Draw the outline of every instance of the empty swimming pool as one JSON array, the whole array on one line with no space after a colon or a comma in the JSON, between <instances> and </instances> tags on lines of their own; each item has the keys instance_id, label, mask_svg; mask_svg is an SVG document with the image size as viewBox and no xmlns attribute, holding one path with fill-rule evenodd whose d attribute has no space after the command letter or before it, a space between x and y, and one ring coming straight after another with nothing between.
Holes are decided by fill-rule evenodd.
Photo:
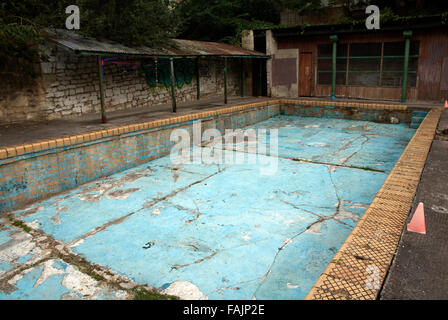
<instances>
[{"instance_id":1,"label":"empty swimming pool","mask_svg":"<svg viewBox=\"0 0 448 320\"><path fill-rule=\"evenodd\" d=\"M363 121L292 116L277 116L248 127L255 129L278 129L278 154L276 174L263 175L258 164L244 162L240 164L173 164L169 155L139 166L78 187L13 213L21 220L63 242L73 252L86 258L89 262L107 267L112 271L169 293L187 291L195 298L222 299L303 299L366 210L415 131L405 124L394 125ZM235 153L233 145L223 144L223 155ZM257 158L273 157L268 153ZM212 148L205 143L203 149Z\"/></svg>"}]
</instances>

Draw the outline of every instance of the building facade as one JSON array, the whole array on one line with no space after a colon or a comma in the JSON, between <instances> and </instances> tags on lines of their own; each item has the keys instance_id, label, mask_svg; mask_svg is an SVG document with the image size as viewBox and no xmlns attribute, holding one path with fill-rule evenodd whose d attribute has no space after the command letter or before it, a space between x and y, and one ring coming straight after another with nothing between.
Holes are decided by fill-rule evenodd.
<instances>
[{"instance_id":1,"label":"building facade","mask_svg":"<svg viewBox=\"0 0 448 320\"><path fill-rule=\"evenodd\" d=\"M327 25L318 25L304 28L300 27L279 28L272 30L253 30L254 43L263 39L266 44L266 53L272 57L267 63L267 86L268 95L274 97L317 97L371 99L401 101L442 101L448 98L448 25L427 18L391 26L385 26L378 30L367 30L365 26Z\"/></svg>"}]
</instances>

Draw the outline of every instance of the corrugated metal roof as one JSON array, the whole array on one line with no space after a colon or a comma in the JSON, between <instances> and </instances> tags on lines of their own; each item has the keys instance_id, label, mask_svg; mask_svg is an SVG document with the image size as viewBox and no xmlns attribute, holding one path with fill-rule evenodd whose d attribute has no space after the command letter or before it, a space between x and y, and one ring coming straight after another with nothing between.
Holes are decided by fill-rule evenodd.
<instances>
[{"instance_id":1,"label":"corrugated metal roof","mask_svg":"<svg viewBox=\"0 0 448 320\"><path fill-rule=\"evenodd\" d=\"M107 55L121 55L173 57L174 56L217 56L262 58L267 57L264 53L248 50L227 44L212 42L197 41L177 39L171 39L171 44L166 44L161 48L155 49L147 47L130 47L114 42L107 40L98 40L80 35L74 32L67 30L60 29L56 30L47 30L47 36L49 40L59 45L84 54Z\"/></svg>"}]
</instances>

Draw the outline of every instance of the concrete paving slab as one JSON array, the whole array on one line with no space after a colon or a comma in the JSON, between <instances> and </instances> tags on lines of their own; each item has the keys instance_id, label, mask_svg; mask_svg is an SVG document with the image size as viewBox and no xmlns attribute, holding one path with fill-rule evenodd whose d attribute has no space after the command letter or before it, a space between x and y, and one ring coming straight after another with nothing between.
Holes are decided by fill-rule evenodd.
<instances>
[{"instance_id":1,"label":"concrete paving slab","mask_svg":"<svg viewBox=\"0 0 448 320\"><path fill-rule=\"evenodd\" d=\"M447 165L448 141L442 141L434 140L422 176L414 201L411 212L414 212L419 202L424 202L426 229L426 235L409 232L405 228L398 246L397 253L381 293L381 299L385 300L406 299L416 300L439 299L448 299L448 252L445 247L448 242L448 234L445 229L448 224L448 204L447 185L448 169ZM411 213L406 221L408 224L412 217Z\"/></svg>"}]
</instances>

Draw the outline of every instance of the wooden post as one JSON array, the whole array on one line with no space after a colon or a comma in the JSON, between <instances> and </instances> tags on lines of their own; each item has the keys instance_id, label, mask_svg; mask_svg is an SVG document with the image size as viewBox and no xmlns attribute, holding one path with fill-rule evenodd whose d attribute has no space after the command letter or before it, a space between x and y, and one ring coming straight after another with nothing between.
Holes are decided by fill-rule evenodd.
<instances>
[{"instance_id":1,"label":"wooden post","mask_svg":"<svg viewBox=\"0 0 448 320\"><path fill-rule=\"evenodd\" d=\"M262 64L263 62L260 58L258 61L259 69L258 67L259 75L259 96L263 96L263 76L262 71L263 67Z\"/></svg>"},{"instance_id":2,"label":"wooden post","mask_svg":"<svg viewBox=\"0 0 448 320\"><path fill-rule=\"evenodd\" d=\"M104 91L103 84L104 79L103 78L103 61L101 57L101 56L98 57L99 85L100 91L101 111L102 123L106 123L107 121L106 115L105 112Z\"/></svg>"},{"instance_id":3,"label":"wooden post","mask_svg":"<svg viewBox=\"0 0 448 320\"><path fill-rule=\"evenodd\" d=\"M175 93L175 85L174 66L174 62L173 58L170 58L171 79L171 87L172 105L172 112L174 112L175 113L177 108L176 104Z\"/></svg>"},{"instance_id":4,"label":"wooden post","mask_svg":"<svg viewBox=\"0 0 448 320\"><path fill-rule=\"evenodd\" d=\"M227 92L227 57L225 57L224 60L224 103L226 104L228 103Z\"/></svg>"},{"instance_id":5,"label":"wooden post","mask_svg":"<svg viewBox=\"0 0 448 320\"><path fill-rule=\"evenodd\" d=\"M241 97L244 97L244 89L245 91L244 84L245 79L244 66L244 58L241 58L241 91L240 89L241 93Z\"/></svg>"}]
</instances>

